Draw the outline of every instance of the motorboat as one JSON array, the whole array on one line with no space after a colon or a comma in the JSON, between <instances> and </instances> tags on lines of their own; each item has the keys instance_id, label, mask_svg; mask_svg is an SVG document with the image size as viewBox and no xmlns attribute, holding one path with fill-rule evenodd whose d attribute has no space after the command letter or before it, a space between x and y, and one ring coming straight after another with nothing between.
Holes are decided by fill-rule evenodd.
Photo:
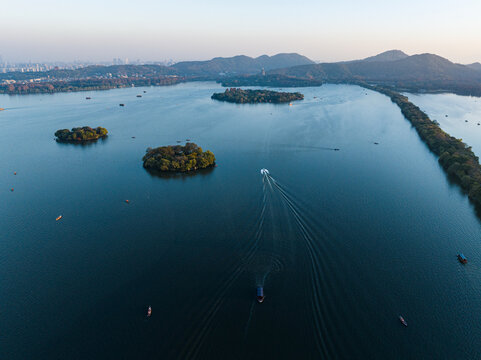
<instances>
[{"instance_id":1,"label":"motorboat","mask_svg":"<svg viewBox=\"0 0 481 360\"><path fill-rule=\"evenodd\" d=\"M56 218L56 221L58 221L62 219L63 217L64 216L60 215Z\"/></svg>"},{"instance_id":2,"label":"motorboat","mask_svg":"<svg viewBox=\"0 0 481 360\"><path fill-rule=\"evenodd\" d=\"M467 261L468 263L466 256L465 258L464 254L461 253L457 255L458 260L463 264L467 264Z\"/></svg>"},{"instance_id":3,"label":"motorboat","mask_svg":"<svg viewBox=\"0 0 481 360\"><path fill-rule=\"evenodd\" d=\"M263 290L263 287L257 287L257 297L256 295L257 300L259 303L263 303L263 302L265 298Z\"/></svg>"},{"instance_id":4,"label":"motorboat","mask_svg":"<svg viewBox=\"0 0 481 360\"><path fill-rule=\"evenodd\" d=\"M408 326L407 322L405 320L402 316L399 316L399 319L402 324L406 327Z\"/></svg>"}]
</instances>

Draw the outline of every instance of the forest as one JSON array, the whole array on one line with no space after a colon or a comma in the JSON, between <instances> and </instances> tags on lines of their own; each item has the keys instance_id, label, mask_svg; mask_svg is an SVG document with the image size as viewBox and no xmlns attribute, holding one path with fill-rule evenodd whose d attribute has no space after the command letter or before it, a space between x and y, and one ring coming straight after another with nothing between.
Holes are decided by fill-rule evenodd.
<instances>
[{"instance_id":1,"label":"forest","mask_svg":"<svg viewBox=\"0 0 481 360\"><path fill-rule=\"evenodd\" d=\"M131 78L114 78L110 79L104 78L97 78L78 80L61 80L46 82L32 82L26 83L4 84L0 84L0 94L18 95L29 94L51 93L101 90L137 86L160 86L171 85L186 81L186 79L181 77L165 77L143 78L129 77Z\"/></svg>"},{"instance_id":2,"label":"forest","mask_svg":"<svg viewBox=\"0 0 481 360\"><path fill-rule=\"evenodd\" d=\"M108 133L107 129L101 127L93 128L86 126L82 127L72 128L72 130L64 129L58 130L55 132L56 140L60 142L82 142L95 140L106 137Z\"/></svg>"},{"instance_id":3,"label":"forest","mask_svg":"<svg viewBox=\"0 0 481 360\"><path fill-rule=\"evenodd\" d=\"M196 144L187 142L185 146L179 145L169 146L165 146L154 148L148 148L142 160L144 168L151 170L155 170L163 172L188 172L215 166L215 157L213 153L208 150L204 152L203 149Z\"/></svg>"},{"instance_id":4,"label":"forest","mask_svg":"<svg viewBox=\"0 0 481 360\"><path fill-rule=\"evenodd\" d=\"M245 90L238 88L230 88L226 89L224 93L214 93L211 98L216 100L237 103L285 103L304 99L304 95L300 93L296 92L295 93L271 91L267 90Z\"/></svg>"}]
</instances>

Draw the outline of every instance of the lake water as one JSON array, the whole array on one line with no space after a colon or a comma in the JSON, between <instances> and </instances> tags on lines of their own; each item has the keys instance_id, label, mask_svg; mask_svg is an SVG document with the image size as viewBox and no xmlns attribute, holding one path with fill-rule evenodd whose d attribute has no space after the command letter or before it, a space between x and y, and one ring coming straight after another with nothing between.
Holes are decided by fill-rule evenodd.
<instances>
[{"instance_id":1,"label":"lake water","mask_svg":"<svg viewBox=\"0 0 481 360\"><path fill-rule=\"evenodd\" d=\"M457 138L461 138L464 142L471 146L477 156L481 155L481 98L451 94L406 94L410 99L414 103L427 113L430 118L438 121L443 130L449 134Z\"/></svg>"},{"instance_id":2,"label":"lake water","mask_svg":"<svg viewBox=\"0 0 481 360\"><path fill-rule=\"evenodd\" d=\"M395 105L383 95L354 86L336 85L300 89L306 99L291 105L238 105L213 101L209 96L222 88L214 83L189 83L169 87L120 89L100 92L0 97L0 154L0 359L291 359L428 359L481 358L481 226L470 203L457 186L450 183L433 156ZM173 144L188 139L215 153L219 167L191 176L159 177L144 171L141 159L147 147ZM109 138L86 146L56 143L52 136L57 129L88 125L107 127ZM256 303L256 286L264 286L265 303ZM462 251L470 262L463 267L455 257ZM397 318L402 314L410 326L404 328ZM270 176L260 175L260 168L268 168ZM146 318L147 306L152 306L152 317Z\"/></svg>"}]
</instances>

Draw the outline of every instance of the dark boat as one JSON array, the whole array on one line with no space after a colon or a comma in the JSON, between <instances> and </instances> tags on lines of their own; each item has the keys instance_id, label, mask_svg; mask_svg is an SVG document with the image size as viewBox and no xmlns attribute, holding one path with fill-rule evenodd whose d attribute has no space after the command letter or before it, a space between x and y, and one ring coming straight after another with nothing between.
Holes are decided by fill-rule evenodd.
<instances>
[{"instance_id":1,"label":"dark boat","mask_svg":"<svg viewBox=\"0 0 481 360\"><path fill-rule=\"evenodd\" d=\"M86 97L86 100L90 100L92 98L90 97Z\"/></svg>"},{"instance_id":2,"label":"dark boat","mask_svg":"<svg viewBox=\"0 0 481 360\"><path fill-rule=\"evenodd\" d=\"M399 316L399 319L403 325L407 327L408 326L406 321L405 320L402 316Z\"/></svg>"},{"instance_id":3,"label":"dark boat","mask_svg":"<svg viewBox=\"0 0 481 360\"><path fill-rule=\"evenodd\" d=\"M139 94L140 95L137 95L135 96L139 98L143 96Z\"/></svg>"},{"instance_id":4,"label":"dark boat","mask_svg":"<svg viewBox=\"0 0 481 360\"><path fill-rule=\"evenodd\" d=\"M264 296L263 287L257 287L257 300L260 304L261 303L263 302L265 297Z\"/></svg>"},{"instance_id":5,"label":"dark boat","mask_svg":"<svg viewBox=\"0 0 481 360\"><path fill-rule=\"evenodd\" d=\"M122 103L118 105L122 107L126 105Z\"/></svg>"},{"instance_id":6,"label":"dark boat","mask_svg":"<svg viewBox=\"0 0 481 360\"><path fill-rule=\"evenodd\" d=\"M463 264L466 264L467 262L467 258L461 253L457 255L458 260Z\"/></svg>"}]
</instances>

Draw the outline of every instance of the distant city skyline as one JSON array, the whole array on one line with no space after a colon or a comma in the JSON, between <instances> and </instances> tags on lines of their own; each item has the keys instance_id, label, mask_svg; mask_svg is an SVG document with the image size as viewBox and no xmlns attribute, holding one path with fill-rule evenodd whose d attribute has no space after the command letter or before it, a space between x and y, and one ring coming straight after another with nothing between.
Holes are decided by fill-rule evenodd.
<instances>
[{"instance_id":1,"label":"distant city skyline","mask_svg":"<svg viewBox=\"0 0 481 360\"><path fill-rule=\"evenodd\" d=\"M438 54L454 62L467 63L481 61L481 22L477 19L481 13L481 0L425 0L421 1L407 0L395 3L378 0L341 0L336 2L308 0L297 2L281 0L265 0L261 2L250 0L228 4L224 1L216 0L195 1L191 0L166 1L140 0L133 2L122 0L92 1L47 0L42 2L30 0L21 0L3 5L0 14L0 51L3 61L14 62L75 62L108 62L114 59L140 60L144 62L172 60L204 60L219 56L226 57L238 55L256 56L297 51L313 60L325 62L359 59L392 49L399 49L411 55L426 52Z\"/></svg>"}]
</instances>

